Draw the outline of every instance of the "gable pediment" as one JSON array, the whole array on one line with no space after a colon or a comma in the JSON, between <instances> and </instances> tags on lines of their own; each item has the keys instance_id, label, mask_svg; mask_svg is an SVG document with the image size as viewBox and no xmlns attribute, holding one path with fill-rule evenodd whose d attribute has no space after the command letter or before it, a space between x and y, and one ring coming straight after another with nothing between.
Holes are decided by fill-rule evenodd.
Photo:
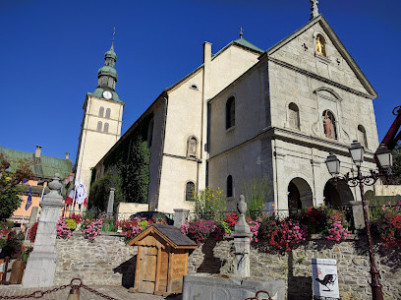
<instances>
[{"instance_id":1,"label":"gable pediment","mask_svg":"<svg viewBox=\"0 0 401 300\"><path fill-rule=\"evenodd\" d=\"M332 82L358 92L364 95L368 98L374 99L378 96L375 90L333 30L327 22L324 17L320 15L274 46L265 52L269 58L282 62L287 65L303 70L313 75L319 76ZM323 38L325 48L323 56L317 48L317 40L319 36Z\"/></svg>"}]
</instances>

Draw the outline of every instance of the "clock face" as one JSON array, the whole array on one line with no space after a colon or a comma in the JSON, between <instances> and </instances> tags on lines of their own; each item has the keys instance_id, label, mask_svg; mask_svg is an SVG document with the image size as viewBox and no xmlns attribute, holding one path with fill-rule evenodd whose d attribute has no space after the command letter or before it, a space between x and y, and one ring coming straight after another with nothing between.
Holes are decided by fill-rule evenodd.
<instances>
[{"instance_id":1,"label":"clock face","mask_svg":"<svg viewBox=\"0 0 401 300\"><path fill-rule=\"evenodd\" d=\"M104 91L103 94L102 94L105 99L111 99L112 97L112 93L109 91Z\"/></svg>"}]
</instances>

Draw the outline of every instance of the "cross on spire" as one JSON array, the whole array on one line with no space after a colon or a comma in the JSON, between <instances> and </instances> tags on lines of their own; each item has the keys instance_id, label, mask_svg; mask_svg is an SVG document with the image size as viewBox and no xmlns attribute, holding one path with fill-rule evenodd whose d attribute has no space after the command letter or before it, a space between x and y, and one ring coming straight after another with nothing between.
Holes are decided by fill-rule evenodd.
<instances>
[{"instance_id":1,"label":"cross on spire","mask_svg":"<svg viewBox=\"0 0 401 300\"><path fill-rule=\"evenodd\" d=\"M116 27L114 27L113 36L112 42L112 46L113 46L115 38Z\"/></svg>"},{"instance_id":2,"label":"cross on spire","mask_svg":"<svg viewBox=\"0 0 401 300\"><path fill-rule=\"evenodd\" d=\"M239 27L240 31L240 37L242 40L243 36L243 30L242 26Z\"/></svg>"},{"instance_id":3,"label":"cross on spire","mask_svg":"<svg viewBox=\"0 0 401 300\"><path fill-rule=\"evenodd\" d=\"M311 8L311 12L310 19L311 20L316 17L319 16L318 5L319 1L317 0L310 0L308 1L312 4Z\"/></svg>"}]
</instances>

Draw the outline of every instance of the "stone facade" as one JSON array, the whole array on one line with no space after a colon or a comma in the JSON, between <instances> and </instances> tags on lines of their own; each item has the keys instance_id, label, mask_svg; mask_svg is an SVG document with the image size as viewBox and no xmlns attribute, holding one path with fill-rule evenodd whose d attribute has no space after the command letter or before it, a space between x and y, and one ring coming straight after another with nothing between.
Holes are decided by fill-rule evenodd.
<instances>
[{"instance_id":1,"label":"stone facade","mask_svg":"<svg viewBox=\"0 0 401 300\"><path fill-rule=\"evenodd\" d=\"M233 198L238 199L239 194L246 194L244 187L254 179L266 179L273 196L267 197L266 201L274 201L275 209L286 211L289 207L291 188L297 196L295 209L326 204L339 207L348 206L351 201L361 201L358 188L349 188L346 184L335 187L329 183L331 177L324 163L330 152L335 153L341 162L341 171L344 175L354 167L347 149L353 140L359 140L365 147L365 162L362 166L362 171L368 173L370 169L376 168L372 155L378 146L378 139L372 100L377 94L333 32L324 18L319 16L266 52L260 57L260 61L210 101L209 186L227 189L227 177L232 176L234 194ZM231 97L235 97L235 125L227 129L225 124L226 104ZM319 34L326 40L326 56L316 54L316 38ZM334 119L330 123L331 136L325 133L324 120L326 112L332 114Z\"/></svg>"},{"instance_id":2,"label":"stone facade","mask_svg":"<svg viewBox=\"0 0 401 300\"><path fill-rule=\"evenodd\" d=\"M55 275L54 284L59 285L68 284L72 278L78 277L82 279L85 284L102 285L122 285L126 287L133 287L135 270L137 248L126 245L123 237L117 234L113 235L107 235L104 233L91 242L83 238L82 234L76 232L70 239L66 240L58 239L56 242L57 264Z\"/></svg>"},{"instance_id":3,"label":"stone facade","mask_svg":"<svg viewBox=\"0 0 401 300\"><path fill-rule=\"evenodd\" d=\"M371 297L369 265L369 259L366 243L355 236L345 242L335 244L319 237L315 236L311 241L295 250L290 254L281 255L271 251L270 248L261 243L251 245L251 278L257 279L282 280L286 281L287 299L312 299L312 258L328 258L337 260L340 292L341 300L363 300ZM200 272L207 273L219 273L231 276L233 269L230 265L234 260L232 248L232 241L226 241L218 242L210 241L198 247L189 257L188 271L191 274ZM380 272L384 299L401 299L401 256L397 250L376 248L377 265Z\"/></svg>"},{"instance_id":4,"label":"stone facade","mask_svg":"<svg viewBox=\"0 0 401 300\"><path fill-rule=\"evenodd\" d=\"M80 140L77 158L76 173L76 178L81 180L88 187L89 187L91 176L91 169L119 139L121 134L121 130L123 109L123 103L110 100L102 99L88 95L83 108L85 112L81 128ZM105 115L108 108L110 111L110 116L106 118ZM100 114L101 108L103 108L103 115ZM108 129L105 128L106 124ZM99 170L99 176L101 171Z\"/></svg>"},{"instance_id":5,"label":"stone facade","mask_svg":"<svg viewBox=\"0 0 401 300\"><path fill-rule=\"evenodd\" d=\"M148 142L150 149L150 180L148 198L149 210L172 212L175 208L193 209L193 203L186 200L186 188L188 184L199 189L220 187L227 193L228 177L232 182L233 194L228 197L228 209L232 209L240 194L248 194L243 190L254 180L264 181L267 192L264 201L274 203L276 209L285 211L326 204L336 207L349 206L350 201L361 201L358 189L350 188L346 185L334 186L324 163L330 152L335 153L342 163L342 174L352 170L352 162L347 149L353 140L359 140L366 148L365 162L362 167L363 173L376 168L373 155L378 145L378 138L372 100L378 95L323 16L319 15L265 52L241 38L232 42L216 53L212 55L212 44L204 42L203 65L163 92L114 147L111 152L125 139L129 139L136 127L149 118L153 118L149 126ZM96 164L96 173L108 167L104 164L112 153L108 154ZM234 99L232 117L227 111L228 99ZM193 149L188 153L191 138L194 142ZM227 120L232 118L235 122L227 127Z\"/></svg>"}]
</instances>

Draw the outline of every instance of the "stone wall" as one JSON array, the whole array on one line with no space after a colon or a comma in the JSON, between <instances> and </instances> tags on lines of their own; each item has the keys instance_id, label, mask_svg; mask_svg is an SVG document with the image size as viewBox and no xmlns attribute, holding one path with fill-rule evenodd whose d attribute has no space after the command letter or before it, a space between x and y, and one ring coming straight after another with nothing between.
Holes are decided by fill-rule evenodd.
<instances>
[{"instance_id":1,"label":"stone wall","mask_svg":"<svg viewBox=\"0 0 401 300\"><path fill-rule=\"evenodd\" d=\"M98 235L92 243L83 237L78 231L68 240L57 239L56 244L57 262L54 285L68 284L72 278L77 277L81 278L84 284L103 285L122 285L126 287L132 287L134 278L137 248L126 245L123 237L118 234L108 235L104 232L99 237Z\"/></svg>"},{"instance_id":2,"label":"stone wall","mask_svg":"<svg viewBox=\"0 0 401 300\"><path fill-rule=\"evenodd\" d=\"M255 278L281 279L286 281L288 299L312 299L312 273L311 258L328 258L337 260L337 263L341 300L371 299L369 264L369 258L365 240L355 237L339 244L328 241L316 236L311 241L295 250L290 254L281 255L274 252L267 246L262 243L254 244L251 250L251 276ZM229 275L232 270L232 241L217 242L209 241L198 248L189 256L188 273L220 273ZM377 263L382 279L384 299L401 299L401 253L396 249L390 249L376 248L376 254Z\"/></svg>"}]
</instances>

